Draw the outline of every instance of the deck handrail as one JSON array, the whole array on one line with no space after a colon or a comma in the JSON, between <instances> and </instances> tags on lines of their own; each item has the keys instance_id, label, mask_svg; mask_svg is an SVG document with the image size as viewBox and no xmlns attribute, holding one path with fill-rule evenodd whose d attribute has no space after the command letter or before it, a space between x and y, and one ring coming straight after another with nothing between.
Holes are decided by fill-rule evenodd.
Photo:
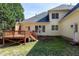
<instances>
[{"instance_id":1,"label":"deck handrail","mask_svg":"<svg viewBox=\"0 0 79 59\"><path fill-rule=\"evenodd\" d=\"M25 31L3 31L3 38L15 38L18 36L19 38L21 36L25 38L29 38L33 36L33 37L37 39L37 34L35 32ZM9 37L9 36L10 36L11 37Z\"/></svg>"},{"instance_id":2,"label":"deck handrail","mask_svg":"<svg viewBox=\"0 0 79 59\"><path fill-rule=\"evenodd\" d=\"M26 35L27 32L25 31L3 31L3 37L9 35L14 35L12 36L20 34L22 35Z\"/></svg>"}]
</instances>

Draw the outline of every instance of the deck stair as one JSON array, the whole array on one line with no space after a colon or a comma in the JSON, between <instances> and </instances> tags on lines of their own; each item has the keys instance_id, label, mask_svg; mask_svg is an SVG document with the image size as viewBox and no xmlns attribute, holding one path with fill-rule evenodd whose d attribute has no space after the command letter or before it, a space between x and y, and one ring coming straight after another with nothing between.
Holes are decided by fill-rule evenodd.
<instances>
[{"instance_id":1,"label":"deck stair","mask_svg":"<svg viewBox=\"0 0 79 59\"><path fill-rule=\"evenodd\" d=\"M30 38L33 40L37 40L37 34L34 32L30 32Z\"/></svg>"}]
</instances>

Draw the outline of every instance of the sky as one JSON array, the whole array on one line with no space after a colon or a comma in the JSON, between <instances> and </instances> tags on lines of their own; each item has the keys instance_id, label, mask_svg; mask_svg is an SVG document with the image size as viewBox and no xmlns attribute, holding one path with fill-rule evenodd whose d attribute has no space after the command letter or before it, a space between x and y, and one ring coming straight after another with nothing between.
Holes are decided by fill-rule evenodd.
<instances>
[{"instance_id":1,"label":"sky","mask_svg":"<svg viewBox=\"0 0 79 59\"><path fill-rule=\"evenodd\" d=\"M22 7L23 5L24 11L24 15L25 19L27 19L36 15L40 13L48 11L48 10L53 8L62 4L63 3L21 3Z\"/></svg>"}]
</instances>

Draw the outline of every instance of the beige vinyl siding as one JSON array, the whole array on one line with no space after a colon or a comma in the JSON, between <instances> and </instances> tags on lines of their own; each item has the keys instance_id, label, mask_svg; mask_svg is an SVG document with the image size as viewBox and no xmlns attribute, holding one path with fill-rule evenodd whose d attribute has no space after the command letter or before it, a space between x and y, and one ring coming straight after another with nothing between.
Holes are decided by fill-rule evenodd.
<instances>
[{"instance_id":1,"label":"beige vinyl siding","mask_svg":"<svg viewBox=\"0 0 79 59\"><path fill-rule=\"evenodd\" d=\"M59 29L60 27L59 31L62 36L65 36L73 39L74 37L74 28L71 28L71 25L78 24L78 31L76 36L78 41L79 39L79 10L78 9L72 13L67 17L62 20L59 24Z\"/></svg>"}]
</instances>

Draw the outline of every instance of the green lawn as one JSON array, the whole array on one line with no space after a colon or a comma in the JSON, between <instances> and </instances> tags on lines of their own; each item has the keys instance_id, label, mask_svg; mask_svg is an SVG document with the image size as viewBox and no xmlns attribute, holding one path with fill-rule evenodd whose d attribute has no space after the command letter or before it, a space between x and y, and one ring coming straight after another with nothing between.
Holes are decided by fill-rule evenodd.
<instances>
[{"instance_id":1,"label":"green lawn","mask_svg":"<svg viewBox=\"0 0 79 59\"><path fill-rule=\"evenodd\" d=\"M79 57L79 46L74 46L70 45L70 43L62 38L60 37L54 37L49 39L43 40L41 40L33 42L26 43L26 45L20 45L12 46L8 47L0 48L0 55L4 55L8 56L12 55L13 56L22 56L20 55L24 56L28 56L26 55L31 56L64 56L62 55L66 56L70 56L74 55L72 56L78 55Z\"/></svg>"}]
</instances>

